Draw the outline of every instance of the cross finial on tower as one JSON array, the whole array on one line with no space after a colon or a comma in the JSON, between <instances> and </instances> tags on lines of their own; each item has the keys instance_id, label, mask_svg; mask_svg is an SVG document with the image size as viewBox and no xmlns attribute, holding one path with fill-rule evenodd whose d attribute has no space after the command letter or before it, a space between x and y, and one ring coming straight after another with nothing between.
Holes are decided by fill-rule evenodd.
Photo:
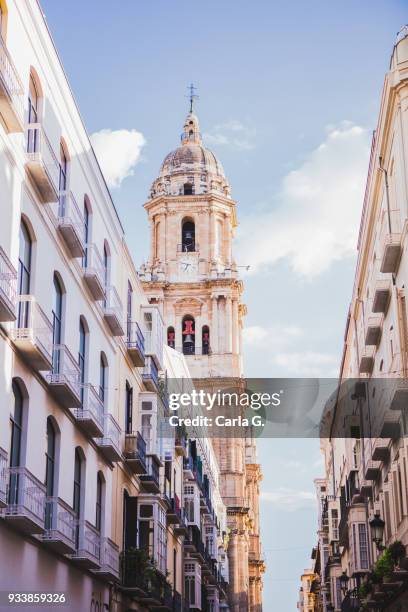
<instances>
[{"instance_id":1,"label":"cross finial on tower","mask_svg":"<svg viewBox=\"0 0 408 612\"><path fill-rule=\"evenodd\" d=\"M195 92L197 89L193 84L192 82L188 88L189 92L190 106L190 113L194 112L193 111L194 105L194 101L197 99L199 99L199 97Z\"/></svg>"}]
</instances>

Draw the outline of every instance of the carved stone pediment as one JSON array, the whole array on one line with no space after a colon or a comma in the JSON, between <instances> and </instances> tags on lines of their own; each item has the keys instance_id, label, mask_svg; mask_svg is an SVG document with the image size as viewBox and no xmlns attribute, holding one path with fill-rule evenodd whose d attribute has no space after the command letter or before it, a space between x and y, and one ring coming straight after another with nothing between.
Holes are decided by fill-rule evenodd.
<instances>
[{"instance_id":1,"label":"carved stone pediment","mask_svg":"<svg viewBox=\"0 0 408 612\"><path fill-rule=\"evenodd\" d=\"M193 297L186 297L180 299L175 302L174 307L176 315L182 315L189 314L193 316L200 316L203 305L203 302Z\"/></svg>"}]
</instances>

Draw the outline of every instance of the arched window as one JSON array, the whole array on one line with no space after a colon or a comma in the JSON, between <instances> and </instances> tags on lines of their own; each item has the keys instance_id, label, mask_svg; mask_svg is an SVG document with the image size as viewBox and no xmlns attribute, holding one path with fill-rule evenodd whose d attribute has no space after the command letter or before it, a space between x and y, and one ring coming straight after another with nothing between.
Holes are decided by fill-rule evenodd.
<instances>
[{"instance_id":1,"label":"arched window","mask_svg":"<svg viewBox=\"0 0 408 612\"><path fill-rule=\"evenodd\" d=\"M205 325L205 326L202 327L202 353L207 356L210 352L210 336L209 327Z\"/></svg>"},{"instance_id":2,"label":"arched window","mask_svg":"<svg viewBox=\"0 0 408 612\"><path fill-rule=\"evenodd\" d=\"M28 124L29 126L37 124L39 121L39 102L40 96L39 89L34 76L31 71L29 82L28 109ZM39 134L38 130L34 127L30 129L29 127L27 135L27 153L35 153L37 150Z\"/></svg>"},{"instance_id":3,"label":"arched window","mask_svg":"<svg viewBox=\"0 0 408 612\"><path fill-rule=\"evenodd\" d=\"M54 290L52 316L53 322L53 344L54 348L53 353L53 373L59 373L60 369L60 352L58 348L62 341L62 303L63 293L60 282L56 274L54 274L53 284Z\"/></svg>"},{"instance_id":4,"label":"arched window","mask_svg":"<svg viewBox=\"0 0 408 612\"><path fill-rule=\"evenodd\" d=\"M83 402L84 396L84 386L86 374L87 356L87 332L84 321L81 317L80 319L79 326L79 341L78 362L80 370L80 382L82 383L81 388L81 402Z\"/></svg>"},{"instance_id":5,"label":"arched window","mask_svg":"<svg viewBox=\"0 0 408 612\"><path fill-rule=\"evenodd\" d=\"M97 478L96 504L96 513L95 526L98 531L102 531L103 507L103 499L104 481L102 473L98 471Z\"/></svg>"},{"instance_id":6,"label":"arched window","mask_svg":"<svg viewBox=\"0 0 408 612\"><path fill-rule=\"evenodd\" d=\"M18 291L19 295L26 295L30 293L32 247L32 243L30 235L26 225L24 221L22 221L20 227L19 261L18 268Z\"/></svg>"},{"instance_id":7,"label":"arched window","mask_svg":"<svg viewBox=\"0 0 408 612\"><path fill-rule=\"evenodd\" d=\"M102 402L105 402L107 382L108 364L107 360L106 355L102 352L100 356L100 375L99 392L99 396Z\"/></svg>"},{"instance_id":8,"label":"arched window","mask_svg":"<svg viewBox=\"0 0 408 612\"><path fill-rule=\"evenodd\" d=\"M83 268L87 268L88 254L88 246L90 239L90 207L89 202L87 197L85 195L84 202L84 207L83 211L84 221L84 234L85 252L82 260L82 264Z\"/></svg>"},{"instance_id":9,"label":"arched window","mask_svg":"<svg viewBox=\"0 0 408 612\"><path fill-rule=\"evenodd\" d=\"M175 332L174 327L171 326L167 328L167 342L168 346L174 349L175 347Z\"/></svg>"},{"instance_id":10,"label":"arched window","mask_svg":"<svg viewBox=\"0 0 408 612\"><path fill-rule=\"evenodd\" d=\"M133 390L128 381L126 381L126 395L125 418L125 432L128 434L132 434L133 428Z\"/></svg>"},{"instance_id":11,"label":"arched window","mask_svg":"<svg viewBox=\"0 0 408 612\"><path fill-rule=\"evenodd\" d=\"M110 269L110 251L107 243L105 240L103 251L104 274L104 278L105 288L108 287L109 283Z\"/></svg>"},{"instance_id":12,"label":"arched window","mask_svg":"<svg viewBox=\"0 0 408 612\"><path fill-rule=\"evenodd\" d=\"M131 284L129 280L128 282L127 299L127 339L129 343L131 340L131 328L132 319L133 297L133 289Z\"/></svg>"},{"instance_id":13,"label":"arched window","mask_svg":"<svg viewBox=\"0 0 408 612\"><path fill-rule=\"evenodd\" d=\"M192 183L186 182L183 187L184 195L193 195L194 193L194 188Z\"/></svg>"},{"instance_id":14,"label":"arched window","mask_svg":"<svg viewBox=\"0 0 408 612\"><path fill-rule=\"evenodd\" d=\"M10 467L12 468L20 466L22 461L22 449L23 427L23 394L17 382L13 379L12 388L14 399L14 408L13 413L10 417L10 428L11 432L10 449ZM10 472L9 486L8 503L11 504L17 504L19 495L19 480L18 473Z\"/></svg>"},{"instance_id":15,"label":"arched window","mask_svg":"<svg viewBox=\"0 0 408 612\"><path fill-rule=\"evenodd\" d=\"M59 216L64 218L66 211L66 201L67 179L68 163L68 159L66 151L62 142L60 144L60 153L59 176Z\"/></svg>"},{"instance_id":16,"label":"arched window","mask_svg":"<svg viewBox=\"0 0 408 612\"><path fill-rule=\"evenodd\" d=\"M195 252L195 225L193 221L189 219L183 221L182 226L182 252Z\"/></svg>"},{"instance_id":17,"label":"arched window","mask_svg":"<svg viewBox=\"0 0 408 612\"><path fill-rule=\"evenodd\" d=\"M182 339L183 353L187 355L195 354L195 321L193 317L188 315L183 318L182 323Z\"/></svg>"}]
</instances>

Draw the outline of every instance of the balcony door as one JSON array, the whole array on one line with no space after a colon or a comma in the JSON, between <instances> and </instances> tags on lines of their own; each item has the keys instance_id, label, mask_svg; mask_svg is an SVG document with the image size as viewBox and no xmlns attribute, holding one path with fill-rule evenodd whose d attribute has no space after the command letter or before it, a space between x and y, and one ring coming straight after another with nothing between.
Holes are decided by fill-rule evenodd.
<instances>
[{"instance_id":1,"label":"balcony door","mask_svg":"<svg viewBox=\"0 0 408 612\"><path fill-rule=\"evenodd\" d=\"M23 396L19 385L13 380L12 388L14 399L14 409L13 413L10 417L10 431L11 435L10 442L10 468L17 468L21 466L21 451L22 443L23 421ZM19 492L19 474L15 471L12 470L10 475L8 497L8 504L18 504Z\"/></svg>"},{"instance_id":2,"label":"balcony door","mask_svg":"<svg viewBox=\"0 0 408 612\"><path fill-rule=\"evenodd\" d=\"M38 118L39 98L38 89L32 74L30 74L29 86L28 105L28 125L38 123ZM27 138L27 153L33 153L37 152L37 147L38 133L37 129L30 129L29 127Z\"/></svg>"},{"instance_id":3,"label":"balcony door","mask_svg":"<svg viewBox=\"0 0 408 612\"><path fill-rule=\"evenodd\" d=\"M49 417L47 420L47 437L46 460L46 468L45 483L47 500L45 510L45 525L46 529L51 529L53 526L53 513L54 505L50 498L53 498L55 493L55 460L56 438L55 430Z\"/></svg>"},{"instance_id":4,"label":"balcony door","mask_svg":"<svg viewBox=\"0 0 408 612\"><path fill-rule=\"evenodd\" d=\"M18 275L18 295L30 295L31 275L32 243L28 230L23 220L20 225L19 246ZM30 302L20 302L18 310L18 319L17 324L19 328L24 328L28 327Z\"/></svg>"},{"instance_id":5,"label":"balcony door","mask_svg":"<svg viewBox=\"0 0 408 612\"><path fill-rule=\"evenodd\" d=\"M52 315L53 327L53 373L56 374L60 372L60 350L55 348L61 344L62 334L62 289L58 278L54 274L54 294Z\"/></svg>"}]
</instances>

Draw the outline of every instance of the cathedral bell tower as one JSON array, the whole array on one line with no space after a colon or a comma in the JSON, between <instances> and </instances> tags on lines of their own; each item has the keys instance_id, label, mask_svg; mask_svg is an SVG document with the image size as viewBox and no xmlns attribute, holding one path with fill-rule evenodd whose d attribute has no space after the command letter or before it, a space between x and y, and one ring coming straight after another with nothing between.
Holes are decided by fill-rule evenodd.
<instances>
[{"instance_id":1,"label":"cathedral bell tower","mask_svg":"<svg viewBox=\"0 0 408 612\"><path fill-rule=\"evenodd\" d=\"M158 176L152 185L149 199L144 206L148 214L151 235L149 260L140 268L140 276L149 301L160 306L165 323L168 345L184 354L193 379L199 379L203 386L242 377L242 330L246 307L241 301L243 282L239 279L232 249L234 232L237 225L236 204L231 196L230 187L221 164L215 155L203 145L198 119L193 108L194 96L192 96L190 110L184 123L180 146L165 156ZM249 481L261 479L260 470L252 470L250 479L245 466L256 465L255 447L244 440L245 439L213 439L213 445L219 460L221 493L227 508L230 537L228 548L230 580L230 609L234 612L260 612L262 583L259 581L254 595L251 563L251 528L258 520L250 508L258 508L257 500L250 501L251 490L258 496L257 484L249 486Z\"/></svg>"}]
</instances>

